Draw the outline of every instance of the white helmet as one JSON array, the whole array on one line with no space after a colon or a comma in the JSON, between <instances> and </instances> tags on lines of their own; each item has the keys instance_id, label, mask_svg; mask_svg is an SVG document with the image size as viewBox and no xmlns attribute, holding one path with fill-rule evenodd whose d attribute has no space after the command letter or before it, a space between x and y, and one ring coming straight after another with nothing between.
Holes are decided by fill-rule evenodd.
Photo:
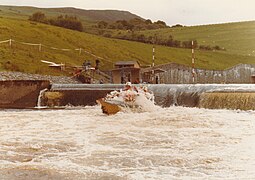
<instances>
[{"instance_id":1,"label":"white helmet","mask_svg":"<svg viewBox=\"0 0 255 180\"><path fill-rule=\"evenodd\" d=\"M131 82L127 82L126 85L127 86L131 86L132 85Z\"/></svg>"}]
</instances>

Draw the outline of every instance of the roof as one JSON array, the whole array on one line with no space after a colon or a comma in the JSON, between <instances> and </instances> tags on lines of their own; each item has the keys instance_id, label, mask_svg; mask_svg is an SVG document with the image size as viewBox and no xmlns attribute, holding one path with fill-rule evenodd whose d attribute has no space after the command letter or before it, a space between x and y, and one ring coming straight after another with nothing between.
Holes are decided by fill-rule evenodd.
<instances>
[{"instance_id":1,"label":"roof","mask_svg":"<svg viewBox=\"0 0 255 180\"><path fill-rule=\"evenodd\" d=\"M123 68L116 68L111 70L114 71L121 71L124 70L122 71L129 70L140 70L140 68L130 67L125 67Z\"/></svg>"},{"instance_id":2,"label":"roof","mask_svg":"<svg viewBox=\"0 0 255 180\"><path fill-rule=\"evenodd\" d=\"M132 65L139 64L140 65L138 61L119 61L114 64L116 65Z\"/></svg>"},{"instance_id":3,"label":"roof","mask_svg":"<svg viewBox=\"0 0 255 180\"><path fill-rule=\"evenodd\" d=\"M145 73L151 73L149 74L155 73L156 74L166 72L166 70L159 68L150 68L142 72Z\"/></svg>"}]
</instances>

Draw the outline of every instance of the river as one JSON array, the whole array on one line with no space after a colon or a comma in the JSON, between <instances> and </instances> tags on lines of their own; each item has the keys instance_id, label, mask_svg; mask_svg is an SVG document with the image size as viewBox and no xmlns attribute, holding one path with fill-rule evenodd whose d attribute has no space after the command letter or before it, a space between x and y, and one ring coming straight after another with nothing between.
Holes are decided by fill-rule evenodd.
<instances>
[{"instance_id":1,"label":"river","mask_svg":"<svg viewBox=\"0 0 255 180\"><path fill-rule=\"evenodd\" d=\"M99 106L89 107L69 108L56 110L0 110L0 180L31 179L37 179L41 180L52 179L133 179L251 179L255 179L255 111L212 110L180 107L158 108L152 111L139 113L129 112L121 112L112 116L103 115Z\"/></svg>"}]
</instances>

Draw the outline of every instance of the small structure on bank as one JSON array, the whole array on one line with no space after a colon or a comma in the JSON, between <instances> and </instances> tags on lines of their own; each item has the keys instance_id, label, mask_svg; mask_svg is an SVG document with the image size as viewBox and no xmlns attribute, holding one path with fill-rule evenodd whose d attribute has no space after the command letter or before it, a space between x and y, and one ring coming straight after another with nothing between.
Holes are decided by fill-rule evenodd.
<instances>
[{"instance_id":1,"label":"small structure on bank","mask_svg":"<svg viewBox=\"0 0 255 180\"><path fill-rule=\"evenodd\" d=\"M138 83L140 82L140 72L141 68L139 62L135 61L120 61L115 63L115 69L112 70L112 76L114 85L115 84L123 84L127 82Z\"/></svg>"},{"instance_id":2,"label":"small structure on bank","mask_svg":"<svg viewBox=\"0 0 255 180\"><path fill-rule=\"evenodd\" d=\"M160 77L160 73L162 73L166 72L166 71L160 68L150 67L151 68L146 68L141 70L141 75L142 81L146 83L157 84L163 83Z\"/></svg>"}]
</instances>

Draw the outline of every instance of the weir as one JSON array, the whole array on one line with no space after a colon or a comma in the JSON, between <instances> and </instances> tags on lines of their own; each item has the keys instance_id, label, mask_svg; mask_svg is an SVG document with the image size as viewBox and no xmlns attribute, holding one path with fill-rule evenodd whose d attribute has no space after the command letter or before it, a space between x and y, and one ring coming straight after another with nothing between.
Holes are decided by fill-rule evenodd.
<instances>
[{"instance_id":1,"label":"weir","mask_svg":"<svg viewBox=\"0 0 255 180\"><path fill-rule=\"evenodd\" d=\"M164 107L168 107L174 105L179 106L190 107L213 108L213 109L219 107L229 109L239 109L232 106L228 106L232 103L243 103L240 107L245 107L244 101L251 104L252 98L246 98L250 96L240 96L241 93L243 95L248 93L248 94L255 97L255 84L197 84L167 85L161 84L163 85L149 85L149 89L154 92L156 104ZM216 92L220 92L226 95L231 94L231 100L230 97L227 101L218 100L221 98L227 98L223 96L219 97ZM238 97L240 101L236 102L234 97ZM211 104L205 104L210 99ZM215 105L221 101L221 106ZM251 110L255 108L250 106ZM239 105L234 106L239 107Z\"/></svg>"},{"instance_id":2,"label":"weir","mask_svg":"<svg viewBox=\"0 0 255 180\"><path fill-rule=\"evenodd\" d=\"M114 90L119 90L125 86L122 84L54 84L50 85L49 81L0 81L0 108L32 108L38 106L44 106L49 107L73 105L74 106L80 106L95 105L97 99L105 97L106 94ZM148 90L153 92L155 96L155 104L164 107L176 106L193 107L216 109L232 109L255 110L255 84L156 84L146 84Z\"/></svg>"},{"instance_id":3,"label":"weir","mask_svg":"<svg viewBox=\"0 0 255 180\"><path fill-rule=\"evenodd\" d=\"M149 90L153 92L155 96L155 103L160 106L164 107L177 106L191 107L210 108L241 109L245 110L250 109L255 109L255 107L253 104L255 97L255 84L180 84L157 84L159 85L151 84L147 84ZM71 105L96 105L95 100L103 97L111 91L121 89L125 85L119 84L75 84L71 85L59 84L53 84L50 91L55 93L59 93L58 98L54 98L60 106ZM49 91L48 98L46 95L46 99L51 102L46 105L55 105L51 98L49 97L51 93ZM222 93L220 96L219 92Z\"/></svg>"}]
</instances>

